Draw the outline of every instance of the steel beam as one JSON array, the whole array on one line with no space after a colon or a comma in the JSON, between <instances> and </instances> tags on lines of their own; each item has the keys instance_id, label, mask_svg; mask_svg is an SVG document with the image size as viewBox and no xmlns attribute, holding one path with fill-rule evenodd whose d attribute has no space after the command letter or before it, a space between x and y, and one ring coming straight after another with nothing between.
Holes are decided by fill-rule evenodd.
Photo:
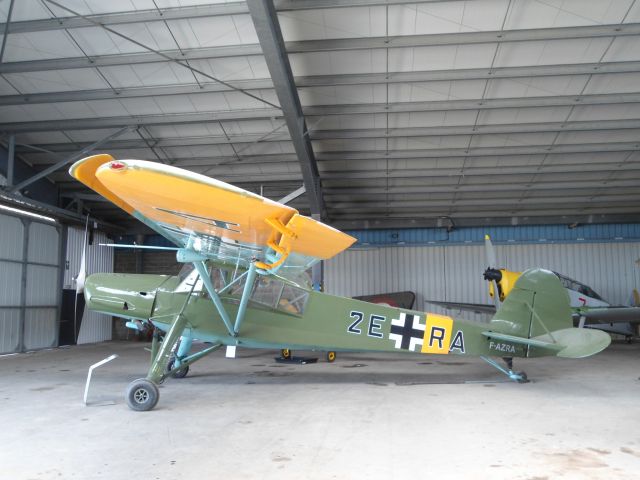
<instances>
[{"instance_id":1,"label":"steel beam","mask_svg":"<svg viewBox=\"0 0 640 480\"><path fill-rule=\"evenodd\" d=\"M307 157L306 163L314 163L310 140L383 138L388 137L417 137L496 134L589 131L602 131L640 128L640 119L555 122L469 125L455 125L428 127L415 127L380 129L320 130L312 130L307 134L306 125L302 117L298 117L298 126L289 128L291 139L301 160ZM280 114L280 110L270 109L257 109L249 111L241 110L225 112L202 112L140 116L102 117L7 123L0 124L0 130L9 133L70 130L81 130L120 127L124 125L150 126L157 125L176 125L217 122L228 120L272 119ZM248 143L260 141L271 141L288 140L286 131L267 136L263 134L211 137L210 144L239 143ZM141 138L141 146L146 144Z\"/></svg>"},{"instance_id":2,"label":"steel beam","mask_svg":"<svg viewBox=\"0 0 640 480\"><path fill-rule=\"evenodd\" d=\"M251 17L280 103L295 150L299 158L304 183L307 193L312 214L323 216L323 203L321 186L316 163L312 146L307 134L307 128L285 48L278 20L276 11L271 0L248 0L248 4Z\"/></svg>"},{"instance_id":3,"label":"steel beam","mask_svg":"<svg viewBox=\"0 0 640 480\"><path fill-rule=\"evenodd\" d=\"M344 115L366 115L378 113L400 113L459 110L477 110L511 108L530 108L545 107L640 103L640 92L576 95L561 95L530 97L448 100L414 102L325 105L312 105L303 107L303 113L306 117L313 116ZM67 92L53 92L37 94L0 96L0 106L100 100L109 99L141 98L174 95L195 95L206 93L230 91L229 87L219 84L188 84L156 87L129 88L116 91L110 89L90 90ZM261 82L261 90L273 88L271 79L264 79L245 84L252 89ZM247 116L262 115L265 109L243 109ZM240 82L234 82L236 87L246 89Z\"/></svg>"},{"instance_id":4,"label":"steel beam","mask_svg":"<svg viewBox=\"0 0 640 480\"><path fill-rule=\"evenodd\" d=\"M258 44L243 44L239 45L176 50L162 50L162 54L172 58L172 61L154 52L146 51L138 53L101 55L37 60L33 60L4 63L0 64L0 74L21 73L39 71L117 66L169 62L185 62L206 59L262 55Z\"/></svg>"},{"instance_id":5,"label":"steel beam","mask_svg":"<svg viewBox=\"0 0 640 480\"><path fill-rule=\"evenodd\" d=\"M556 211L541 211L539 215L529 214L521 216L504 213L494 216L478 214L474 216L455 216L455 224L460 227L467 227L493 225L510 225L562 224L567 225L573 223L585 224L602 223L625 223L636 222L640 219L638 214L619 214L611 213L589 214L570 212L566 214L560 214ZM381 217L372 217L355 219L339 218L332 222L332 226L344 230L416 228L435 228L442 227L438 218L433 216L406 216L385 218Z\"/></svg>"},{"instance_id":6,"label":"steel beam","mask_svg":"<svg viewBox=\"0 0 640 480\"><path fill-rule=\"evenodd\" d=\"M537 215L560 214L568 215L587 212L598 213L634 213L640 216L640 208L636 206L629 206L628 202L623 201L601 205L581 202L563 204L559 209L557 205L542 205L534 203L524 204L512 204L511 209L500 206L493 208L484 205L459 207L450 204L447 206L431 208L427 207L403 208L390 208L386 207L354 210L347 212L341 209L331 210L331 214L335 216L336 220L350 217L369 218L378 216L382 217L386 214L402 216L439 216L443 215L450 216L481 216L490 217L494 216L529 215Z\"/></svg>"},{"instance_id":7,"label":"steel beam","mask_svg":"<svg viewBox=\"0 0 640 480\"><path fill-rule=\"evenodd\" d=\"M62 130L82 130L120 127L124 125L133 126L144 126L161 125L206 123L235 120L247 120L280 118L283 114L280 110L268 108L247 111L243 110L163 114L85 118L41 121L0 123L0 130L8 133ZM257 135L246 135L251 138ZM281 132L275 135L282 135Z\"/></svg>"},{"instance_id":8,"label":"steel beam","mask_svg":"<svg viewBox=\"0 0 640 480\"><path fill-rule=\"evenodd\" d=\"M2 25L3 35L2 41L0 49L0 65L3 60L10 27L11 23L11 19L15 0L10 0L7 17L6 22Z\"/></svg>"},{"instance_id":9,"label":"steel beam","mask_svg":"<svg viewBox=\"0 0 640 480\"><path fill-rule=\"evenodd\" d=\"M312 9L349 8L358 7L381 6L389 6L410 4L439 3L447 2L451 3L463 0L418 0L414 1L406 0L273 0L277 11L292 11Z\"/></svg>"},{"instance_id":10,"label":"steel beam","mask_svg":"<svg viewBox=\"0 0 640 480\"><path fill-rule=\"evenodd\" d=\"M279 203L283 204L287 204L302 195L306 192L306 187L305 189L304 185L294 191L285 196L277 201Z\"/></svg>"},{"instance_id":11,"label":"steel beam","mask_svg":"<svg viewBox=\"0 0 640 480\"><path fill-rule=\"evenodd\" d=\"M482 157L514 157L536 155L602 154L608 153L640 151L640 143L628 142L601 142L590 144L558 144L551 147L547 145L528 145L497 147L448 148L393 150L388 152L379 150L322 152L318 154L318 160L322 163L333 161L355 163L362 161L383 160L428 159ZM172 158L176 165L185 168L209 168L218 166L222 168L230 162L238 160L235 156L212 156L210 157L182 157ZM238 164L281 163L297 162L297 156L293 154L267 154L244 157ZM70 144L46 145L53 150L68 153ZM118 148L113 148L114 143L110 143L110 150L143 147L139 144L128 147L124 144L115 144ZM169 146L189 145L189 138L181 143L170 144ZM36 161L33 155L26 157L38 164L45 164L40 160ZM206 143L196 143L201 146L211 144L207 141Z\"/></svg>"},{"instance_id":12,"label":"steel beam","mask_svg":"<svg viewBox=\"0 0 640 480\"><path fill-rule=\"evenodd\" d=\"M615 73L635 73L640 71L640 61L623 61L619 62L587 63L525 66L521 67L505 67L483 68L401 72L352 74L308 76L295 78L297 88L342 85L386 84L391 83L415 83L437 81L472 80L558 76L591 75Z\"/></svg>"},{"instance_id":13,"label":"steel beam","mask_svg":"<svg viewBox=\"0 0 640 480\"><path fill-rule=\"evenodd\" d=\"M117 25L161 21L170 21L211 17L218 16L245 14L249 12L246 2L241 1L227 3L174 7L88 15L91 20L110 26ZM450 0L312 0L276 0L275 4L278 11L291 11L311 9L317 9L395 5L423 3L438 3ZM13 22L9 25L8 33L25 33L42 31L90 27L95 25L86 19L78 17L60 17L43 19ZM5 29L5 24L0 22L0 30Z\"/></svg>"},{"instance_id":14,"label":"steel beam","mask_svg":"<svg viewBox=\"0 0 640 480\"><path fill-rule=\"evenodd\" d=\"M632 129L640 129L640 119L625 119L619 120L553 122L472 125L455 125L428 127L383 128L343 130L314 130L310 132L311 140L357 139L399 138L414 137L424 138L432 136L451 136L486 135L523 133L570 132L587 132Z\"/></svg>"},{"instance_id":15,"label":"steel beam","mask_svg":"<svg viewBox=\"0 0 640 480\"><path fill-rule=\"evenodd\" d=\"M344 85L414 83L441 81L515 78L549 76L629 73L640 72L640 62L609 62L597 64L584 64L519 67L502 67L491 69L460 69L414 72L392 72L388 74L351 74L295 77L295 82L298 88ZM131 98L140 98L164 95L179 95L231 91L230 87L217 83L201 83L200 86L192 84L111 89L84 90L0 96L0 105L12 105ZM421 102L389 103L390 111L425 111L443 109L465 109L474 105L480 108L508 108L520 106L516 103L522 99L523 107L532 106L529 102L540 101L542 106L551 106L569 104L573 98L579 104L620 103L635 102L637 93L579 95L480 100L473 99ZM372 106L366 105L346 105L308 106L303 108L304 115L320 115L356 113L371 113L379 111L386 103ZM274 83L269 79L230 80L234 86L243 90L259 90L272 89Z\"/></svg>"},{"instance_id":16,"label":"steel beam","mask_svg":"<svg viewBox=\"0 0 640 480\"><path fill-rule=\"evenodd\" d=\"M0 106L9 105L36 104L114 99L118 100L132 98L142 98L173 95L195 95L203 93L228 92L234 90L220 83L193 83L191 84L124 88L118 89L100 89L67 91L0 96ZM271 90L273 86L271 79L256 79L254 80L230 80L235 87L244 90Z\"/></svg>"},{"instance_id":17,"label":"steel beam","mask_svg":"<svg viewBox=\"0 0 640 480\"><path fill-rule=\"evenodd\" d=\"M43 178L65 166L81 158L90 152L107 142L130 130L132 128L128 126L122 128L108 136L92 144L73 155L51 166L29 178L23 181L17 185L13 186L8 189L9 193L14 193Z\"/></svg>"},{"instance_id":18,"label":"steel beam","mask_svg":"<svg viewBox=\"0 0 640 480\"><path fill-rule=\"evenodd\" d=\"M160 9L151 9L89 15L87 17L96 22L107 25L117 25L161 21L167 21L249 13L244 1L237 2L175 7ZM70 16L72 17L62 17L12 22L9 28L9 33L28 33L32 32L90 27L95 25L85 18ZM5 27L5 23L0 23L0 29Z\"/></svg>"},{"instance_id":19,"label":"steel beam","mask_svg":"<svg viewBox=\"0 0 640 480\"><path fill-rule=\"evenodd\" d=\"M640 150L640 142L598 142L600 143L568 144L557 144L553 146L545 145L534 145L491 147L451 148L393 150L388 151L382 150L352 151L329 151L318 153L318 161L333 160L365 160L388 159L425 158L460 157L491 156L500 156L573 153L624 152L636 151Z\"/></svg>"},{"instance_id":20,"label":"steel beam","mask_svg":"<svg viewBox=\"0 0 640 480\"><path fill-rule=\"evenodd\" d=\"M640 151L640 143L626 142L602 142L591 144L556 144L552 148L547 145L528 145L497 147L448 148L393 150L388 152L379 150L322 152L318 154L318 160L322 163L333 161L355 163L362 161L379 160L431 159L435 158L502 157L508 156L513 157L539 155L599 154ZM296 154L267 154L244 157L240 163L235 156L187 157L176 157L171 159L177 166L193 169L218 167L225 168L230 163L235 162L239 165L247 165L267 163L289 163L298 161ZM141 144L130 144L112 142L109 146L111 150L134 148L143 148ZM45 145L52 150L70 154L69 148L70 144ZM177 139L166 146L191 145L188 138L181 141ZM35 164L47 164L34 155L28 155L28 159ZM211 145L210 141L202 141L193 145Z\"/></svg>"},{"instance_id":21,"label":"steel beam","mask_svg":"<svg viewBox=\"0 0 640 480\"><path fill-rule=\"evenodd\" d=\"M544 205L552 204L557 205L561 197L563 205L574 203L593 204L603 204L624 202L626 207L632 204L637 205L636 209L640 212L640 195L636 190L636 194L612 194L602 193L596 196L587 194L581 195L572 193L563 195L527 196L523 198L519 195L515 197L474 197L462 196L454 200L450 198L413 200L392 200L388 202L383 198L372 199L368 201L350 202L335 201L327 204L328 208L345 212L357 211L371 209L382 209L389 208L409 211L412 209L450 207L448 206L482 208L482 207L497 208L501 207L507 208L529 204Z\"/></svg>"},{"instance_id":22,"label":"steel beam","mask_svg":"<svg viewBox=\"0 0 640 480\"><path fill-rule=\"evenodd\" d=\"M286 42L286 50L289 54L325 51L400 48L430 46L461 45L538 41L561 40L608 37L633 36L640 35L640 23L629 23L625 24L596 25L569 27L561 27L491 31L474 31L450 33L393 36L345 38L335 39L309 40Z\"/></svg>"},{"instance_id":23,"label":"steel beam","mask_svg":"<svg viewBox=\"0 0 640 480\"><path fill-rule=\"evenodd\" d=\"M589 180L531 182L511 182L504 184L479 185L475 184L458 184L458 177L451 177L451 182L444 184L422 186L417 183L424 183L417 179L416 184L410 185L401 184L385 186L363 186L353 185L325 187L324 191L327 202L340 201L384 195L422 198L426 195L437 194L453 194L458 192L463 194L474 193L499 192L506 195L515 194L521 194L525 191L545 192L549 191L561 193L574 190L588 192L612 189L618 191L622 189L637 189L638 179Z\"/></svg>"},{"instance_id":24,"label":"steel beam","mask_svg":"<svg viewBox=\"0 0 640 480\"><path fill-rule=\"evenodd\" d=\"M500 178L500 181L508 181L508 177L522 175L537 175L552 174L558 176L564 174L574 175L594 172L601 174L605 172L610 173L612 168L617 172L640 172L640 162L623 163L619 162L602 163L569 164L559 165L555 164L541 165L511 166L479 167L468 166L464 168L459 167L453 168L439 168L426 170L422 168L402 168L387 170L378 169L350 170L340 170L323 171L323 177L328 180L371 179L379 178L384 176L397 179L430 178L458 176L471 177L469 176L490 177Z\"/></svg>"},{"instance_id":25,"label":"steel beam","mask_svg":"<svg viewBox=\"0 0 640 480\"><path fill-rule=\"evenodd\" d=\"M16 208L24 209L45 215L72 222L80 226L84 226L87 219L86 215L79 215L74 212L28 198L11 194L0 190L0 202L4 203ZM121 227L104 221L93 216L90 216L90 222L96 222L110 232L116 231L122 234L123 228Z\"/></svg>"},{"instance_id":26,"label":"steel beam","mask_svg":"<svg viewBox=\"0 0 640 480\"><path fill-rule=\"evenodd\" d=\"M8 143L7 168L7 187L11 187L14 182L15 160L15 135L10 135Z\"/></svg>"},{"instance_id":27,"label":"steel beam","mask_svg":"<svg viewBox=\"0 0 640 480\"><path fill-rule=\"evenodd\" d=\"M362 104L326 105L308 106L303 108L305 116L352 115L367 115L379 113L403 113L462 110L485 110L519 108L533 108L563 106L601 105L617 104L640 103L640 93L621 93L582 95L561 95L534 97L497 98L479 99L442 100L419 102L378 103ZM0 97L1 105L3 97Z\"/></svg>"}]
</instances>

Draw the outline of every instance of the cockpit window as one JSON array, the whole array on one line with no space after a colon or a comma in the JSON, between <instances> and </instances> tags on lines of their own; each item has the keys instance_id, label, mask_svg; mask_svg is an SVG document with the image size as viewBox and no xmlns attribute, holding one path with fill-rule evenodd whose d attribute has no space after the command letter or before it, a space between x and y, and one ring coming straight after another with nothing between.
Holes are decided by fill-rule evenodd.
<instances>
[{"instance_id":1,"label":"cockpit window","mask_svg":"<svg viewBox=\"0 0 640 480\"><path fill-rule=\"evenodd\" d=\"M191 271L188 271L184 276L182 275L185 270L184 266L179 275L182 280L177 289L176 288L176 292L190 292L193 288L193 292L201 292L203 288L203 284L202 280L199 276L197 270L193 266L189 264L191 266ZM185 268L188 265L188 264L185 264Z\"/></svg>"},{"instance_id":2,"label":"cockpit window","mask_svg":"<svg viewBox=\"0 0 640 480\"><path fill-rule=\"evenodd\" d=\"M279 300L277 308L290 313L299 314L303 314L309 294L307 291L290 285L285 285Z\"/></svg>"},{"instance_id":3,"label":"cockpit window","mask_svg":"<svg viewBox=\"0 0 640 480\"><path fill-rule=\"evenodd\" d=\"M309 295L309 292L301 288L288 284L277 278L270 276L257 276L250 295L250 302L296 315L303 315ZM179 274L181 282L175 292L190 292L193 286L194 293L202 293L203 297L208 299L208 294L197 271L192 264L185 264ZM234 271L210 265L209 276L216 291L223 290L229 283L233 282ZM236 301L241 297L244 291L247 276L243 275L239 280L225 290L221 295L228 298L233 296Z\"/></svg>"},{"instance_id":4,"label":"cockpit window","mask_svg":"<svg viewBox=\"0 0 640 480\"><path fill-rule=\"evenodd\" d=\"M585 295L598 300L602 300L601 296L598 294L590 287L577 281L563 275L554 272L560 280L562 285L566 288L577 292L583 295Z\"/></svg>"},{"instance_id":5,"label":"cockpit window","mask_svg":"<svg viewBox=\"0 0 640 480\"><path fill-rule=\"evenodd\" d=\"M252 295L251 300L269 307L275 307L282 291L284 285L283 282L272 277L259 277L256 281Z\"/></svg>"},{"instance_id":6,"label":"cockpit window","mask_svg":"<svg viewBox=\"0 0 640 480\"><path fill-rule=\"evenodd\" d=\"M256 282L252 293L251 300L255 302L281 311L298 315L303 314L309 294L308 292L300 288L287 284L280 280L272 277L260 277Z\"/></svg>"}]
</instances>

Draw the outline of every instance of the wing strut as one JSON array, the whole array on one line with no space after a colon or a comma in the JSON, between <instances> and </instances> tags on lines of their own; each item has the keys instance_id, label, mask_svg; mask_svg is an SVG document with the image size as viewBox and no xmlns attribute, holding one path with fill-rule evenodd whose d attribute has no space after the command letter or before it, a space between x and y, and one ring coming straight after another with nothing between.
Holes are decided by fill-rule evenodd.
<instances>
[{"instance_id":1,"label":"wing strut","mask_svg":"<svg viewBox=\"0 0 640 480\"><path fill-rule=\"evenodd\" d=\"M234 337L237 337L246 312L248 301L250 297L257 272L257 262L252 262L248 270L236 280L238 280L246 275L245 283L234 325L232 327L230 318L221 300L212 283L204 261L195 261L194 265L203 281L205 287L210 296L230 335ZM223 288L221 292L227 290L235 281Z\"/></svg>"},{"instance_id":2,"label":"wing strut","mask_svg":"<svg viewBox=\"0 0 640 480\"><path fill-rule=\"evenodd\" d=\"M197 261L193 263L203 281L203 283L210 297L223 321L228 331L229 335L233 336L237 336L234 331L227 313L212 283L204 261Z\"/></svg>"},{"instance_id":3,"label":"wing strut","mask_svg":"<svg viewBox=\"0 0 640 480\"><path fill-rule=\"evenodd\" d=\"M245 314L247 305L252 289L256 275L256 262L251 262L248 272L239 306L234 327L234 332L237 336Z\"/></svg>"}]
</instances>

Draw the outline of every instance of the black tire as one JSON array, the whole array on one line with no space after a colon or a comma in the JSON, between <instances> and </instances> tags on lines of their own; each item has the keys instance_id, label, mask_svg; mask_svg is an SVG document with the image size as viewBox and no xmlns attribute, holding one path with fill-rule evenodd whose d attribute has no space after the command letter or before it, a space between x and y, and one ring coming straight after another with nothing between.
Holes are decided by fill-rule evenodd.
<instances>
[{"instance_id":1,"label":"black tire","mask_svg":"<svg viewBox=\"0 0 640 480\"><path fill-rule=\"evenodd\" d=\"M189 365L187 365L174 372L171 374L172 378L176 378L178 379L186 377L189 371ZM166 371L168 372L172 370L175 362L175 356L171 356L171 357L167 365Z\"/></svg>"},{"instance_id":2,"label":"black tire","mask_svg":"<svg viewBox=\"0 0 640 480\"><path fill-rule=\"evenodd\" d=\"M328 351L326 354L326 358L329 363L333 363L335 361L336 357L336 352L334 351Z\"/></svg>"},{"instance_id":3,"label":"black tire","mask_svg":"<svg viewBox=\"0 0 640 480\"><path fill-rule=\"evenodd\" d=\"M127 404L132 410L139 411L149 411L155 407L159 399L159 392L157 386L152 382L146 379L142 378L132 381L127 388L126 395Z\"/></svg>"},{"instance_id":4,"label":"black tire","mask_svg":"<svg viewBox=\"0 0 640 480\"><path fill-rule=\"evenodd\" d=\"M281 349L281 356L282 358L287 360L291 359L292 355L292 353L290 349Z\"/></svg>"}]
</instances>

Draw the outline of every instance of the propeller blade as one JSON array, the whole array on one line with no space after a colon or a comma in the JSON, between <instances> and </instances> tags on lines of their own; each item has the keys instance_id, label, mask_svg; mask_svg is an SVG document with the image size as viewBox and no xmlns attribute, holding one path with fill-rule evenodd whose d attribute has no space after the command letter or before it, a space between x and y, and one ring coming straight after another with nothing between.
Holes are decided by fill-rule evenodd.
<instances>
[{"instance_id":1,"label":"propeller blade","mask_svg":"<svg viewBox=\"0 0 640 480\"><path fill-rule=\"evenodd\" d=\"M488 268L495 268L498 266L497 263L495 251L489 235L485 235L485 250L487 265Z\"/></svg>"},{"instance_id":2,"label":"propeller blade","mask_svg":"<svg viewBox=\"0 0 640 480\"><path fill-rule=\"evenodd\" d=\"M501 273L497 268L497 262L495 250L492 243L489 235L485 235L485 252L487 264L487 268L483 275L484 279L490 282L489 293L492 298L494 305L497 310L500 306L499 283L502 277Z\"/></svg>"},{"instance_id":3,"label":"propeller blade","mask_svg":"<svg viewBox=\"0 0 640 480\"><path fill-rule=\"evenodd\" d=\"M87 215L83 245L82 255L81 256L80 269L75 279L76 287L76 291L74 311L74 331L76 344L78 337L78 306L79 296L83 294L87 271L86 266L86 255L88 235L88 230L89 216ZM82 321L82 315L80 319Z\"/></svg>"}]
</instances>

